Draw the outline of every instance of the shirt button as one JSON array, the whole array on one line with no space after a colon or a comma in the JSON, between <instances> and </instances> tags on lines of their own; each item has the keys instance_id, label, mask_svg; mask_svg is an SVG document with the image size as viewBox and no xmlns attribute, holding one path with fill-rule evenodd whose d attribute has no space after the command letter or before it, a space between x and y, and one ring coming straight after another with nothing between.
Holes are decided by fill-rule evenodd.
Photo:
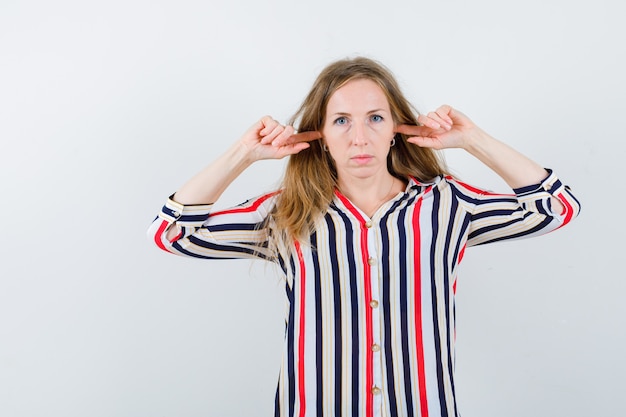
<instances>
[{"instance_id":1,"label":"shirt button","mask_svg":"<svg viewBox=\"0 0 626 417\"><path fill-rule=\"evenodd\" d=\"M376 263L376 259L372 257L368 258L368 264L370 265L374 265Z\"/></svg>"},{"instance_id":2,"label":"shirt button","mask_svg":"<svg viewBox=\"0 0 626 417\"><path fill-rule=\"evenodd\" d=\"M176 211L173 211L172 214L172 216L178 218L180 215L180 213Z\"/></svg>"},{"instance_id":3,"label":"shirt button","mask_svg":"<svg viewBox=\"0 0 626 417\"><path fill-rule=\"evenodd\" d=\"M373 308L377 308L379 304L377 300L371 300L370 302L370 306Z\"/></svg>"},{"instance_id":4,"label":"shirt button","mask_svg":"<svg viewBox=\"0 0 626 417\"><path fill-rule=\"evenodd\" d=\"M371 228L373 224L371 221L367 221L365 224L366 228Z\"/></svg>"},{"instance_id":5,"label":"shirt button","mask_svg":"<svg viewBox=\"0 0 626 417\"><path fill-rule=\"evenodd\" d=\"M371 348L372 350L372 351L376 352L380 351L380 346L377 344L373 344Z\"/></svg>"},{"instance_id":6,"label":"shirt button","mask_svg":"<svg viewBox=\"0 0 626 417\"><path fill-rule=\"evenodd\" d=\"M375 395L379 394L381 393L381 389L375 386L371 389L371 393Z\"/></svg>"}]
</instances>

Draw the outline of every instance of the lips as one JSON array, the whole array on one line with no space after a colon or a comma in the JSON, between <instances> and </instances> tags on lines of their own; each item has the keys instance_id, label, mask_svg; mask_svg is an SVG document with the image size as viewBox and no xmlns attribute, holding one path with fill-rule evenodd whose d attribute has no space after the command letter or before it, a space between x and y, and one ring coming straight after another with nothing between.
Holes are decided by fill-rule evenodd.
<instances>
[{"instance_id":1,"label":"lips","mask_svg":"<svg viewBox=\"0 0 626 417\"><path fill-rule=\"evenodd\" d=\"M358 164L365 164L372 160L374 156L370 155L362 154L364 155L356 155L351 158L351 160L355 161Z\"/></svg>"}]
</instances>

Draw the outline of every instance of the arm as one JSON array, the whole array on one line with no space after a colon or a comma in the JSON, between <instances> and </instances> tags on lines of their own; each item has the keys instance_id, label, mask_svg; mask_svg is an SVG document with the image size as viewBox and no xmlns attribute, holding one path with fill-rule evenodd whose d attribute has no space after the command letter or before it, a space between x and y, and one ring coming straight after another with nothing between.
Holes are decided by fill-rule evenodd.
<instances>
[{"instance_id":1,"label":"arm","mask_svg":"<svg viewBox=\"0 0 626 417\"><path fill-rule=\"evenodd\" d=\"M220 157L184 184L168 201L159 216L161 220L156 227L154 222L149 232L159 247L170 244L175 240L185 237L189 229L199 227L208 217L211 205L217 200L228 186L249 166L258 160L267 159L280 159L288 155L294 154L310 146L306 141L290 140L294 143L274 147L271 143L275 140L288 141L291 137L311 135L309 132L294 136L294 127L282 125L267 115L253 125L243 136Z\"/></svg>"},{"instance_id":2,"label":"arm","mask_svg":"<svg viewBox=\"0 0 626 417\"><path fill-rule=\"evenodd\" d=\"M507 145L489 135L477 126L464 114L444 104L434 112L419 116L418 120L423 126L413 126L401 125L396 127L396 132L410 135L407 141L420 146L438 149L451 148L460 148L464 149L490 168L504 180L512 189L516 189L539 183L548 176L548 172L538 164ZM552 197L551 202L555 211L563 210L565 206L557 199Z\"/></svg>"},{"instance_id":3,"label":"arm","mask_svg":"<svg viewBox=\"0 0 626 417\"><path fill-rule=\"evenodd\" d=\"M288 155L297 153L311 146L306 142L297 142L279 147L271 145L274 140L286 141L295 134L293 127L282 125L270 117L266 116L253 125L235 144L216 160L182 186L174 195L174 200L182 204L210 204L215 202L229 185L249 166L258 160L267 159L280 159Z\"/></svg>"},{"instance_id":4,"label":"arm","mask_svg":"<svg viewBox=\"0 0 626 417\"><path fill-rule=\"evenodd\" d=\"M247 201L231 209L216 212L212 210L212 205L183 205L169 198L148 230L148 236L161 249L169 253L190 257L209 259L225 259L250 258L273 259L275 254L268 248L269 238L267 223L268 216L274 204L274 196L278 193L270 193ZM173 229L177 233L168 233Z\"/></svg>"},{"instance_id":5,"label":"arm","mask_svg":"<svg viewBox=\"0 0 626 417\"><path fill-rule=\"evenodd\" d=\"M499 194L477 188L451 177L446 177L447 182L456 194L458 203L462 206L469 215L467 246L473 246L498 241L523 238L542 235L558 229L567 224L578 215L580 208L578 201L571 193L568 187L563 184L551 170L548 175L539 182L533 185L514 189L514 194ZM556 210L551 202L555 199L559 201L563 208Z\"/></svg>"}]
</instances>

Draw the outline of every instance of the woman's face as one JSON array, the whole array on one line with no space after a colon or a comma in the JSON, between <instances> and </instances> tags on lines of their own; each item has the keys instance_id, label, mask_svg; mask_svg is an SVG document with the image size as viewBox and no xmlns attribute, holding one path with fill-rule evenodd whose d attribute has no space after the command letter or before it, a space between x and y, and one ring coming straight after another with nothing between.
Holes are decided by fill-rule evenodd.
<instances>
[{"instance_id":1,"label":"woman's face","mask_svg":"<svg viewBox=\"0 0 626 417\"><path fill-rule=\"evenodd\" d=\"M334 93L330 98L327 106L324 125L322 130L323 140L336 165L339 180L344 181L350 178L366 178L374 176L387 174L387 158L394 133L394 125L389 103L382 89L373 81L366 79L357 79L348 82Z\"/></svg>"}]
</instances>

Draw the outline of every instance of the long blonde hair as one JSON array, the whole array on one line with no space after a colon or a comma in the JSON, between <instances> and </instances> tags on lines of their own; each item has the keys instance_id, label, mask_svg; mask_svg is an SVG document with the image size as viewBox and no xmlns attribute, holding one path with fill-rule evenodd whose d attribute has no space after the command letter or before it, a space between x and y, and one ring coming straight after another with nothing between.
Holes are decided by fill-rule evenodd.
<instances>
[{"instance_id":1,"label":"long blonde hair","mask_svg":"<svg viewBox=\"0 0 626 417\"><path fill-rule=\"evenodd\" d=\"M325 213L331 202L337 183L337 172L333 161L328 152L324 151L321 141L312 141L309 148L289 157L281 186L282 191L278 197L272 215L278 236L274 235L282 246L294 240L304 240L311 232L315 221ZM417 124L417 112L404 96L391 72L381 64L368 58L358 57L351 59L343 59L330 64L319 74L312 88L299 109L288 123L296 128L299 132L312 131L322 131L328 102L333 93L350 81L357 79L368 79L378 83L388 100L395 124ZM446 172L445 164L435 151L408 143L404 134L395 134L395 146L391 147L387 162L388 170L394 176L406 181L411 176L421 181L426 181Z\"/></svg>"}]
</instances>

